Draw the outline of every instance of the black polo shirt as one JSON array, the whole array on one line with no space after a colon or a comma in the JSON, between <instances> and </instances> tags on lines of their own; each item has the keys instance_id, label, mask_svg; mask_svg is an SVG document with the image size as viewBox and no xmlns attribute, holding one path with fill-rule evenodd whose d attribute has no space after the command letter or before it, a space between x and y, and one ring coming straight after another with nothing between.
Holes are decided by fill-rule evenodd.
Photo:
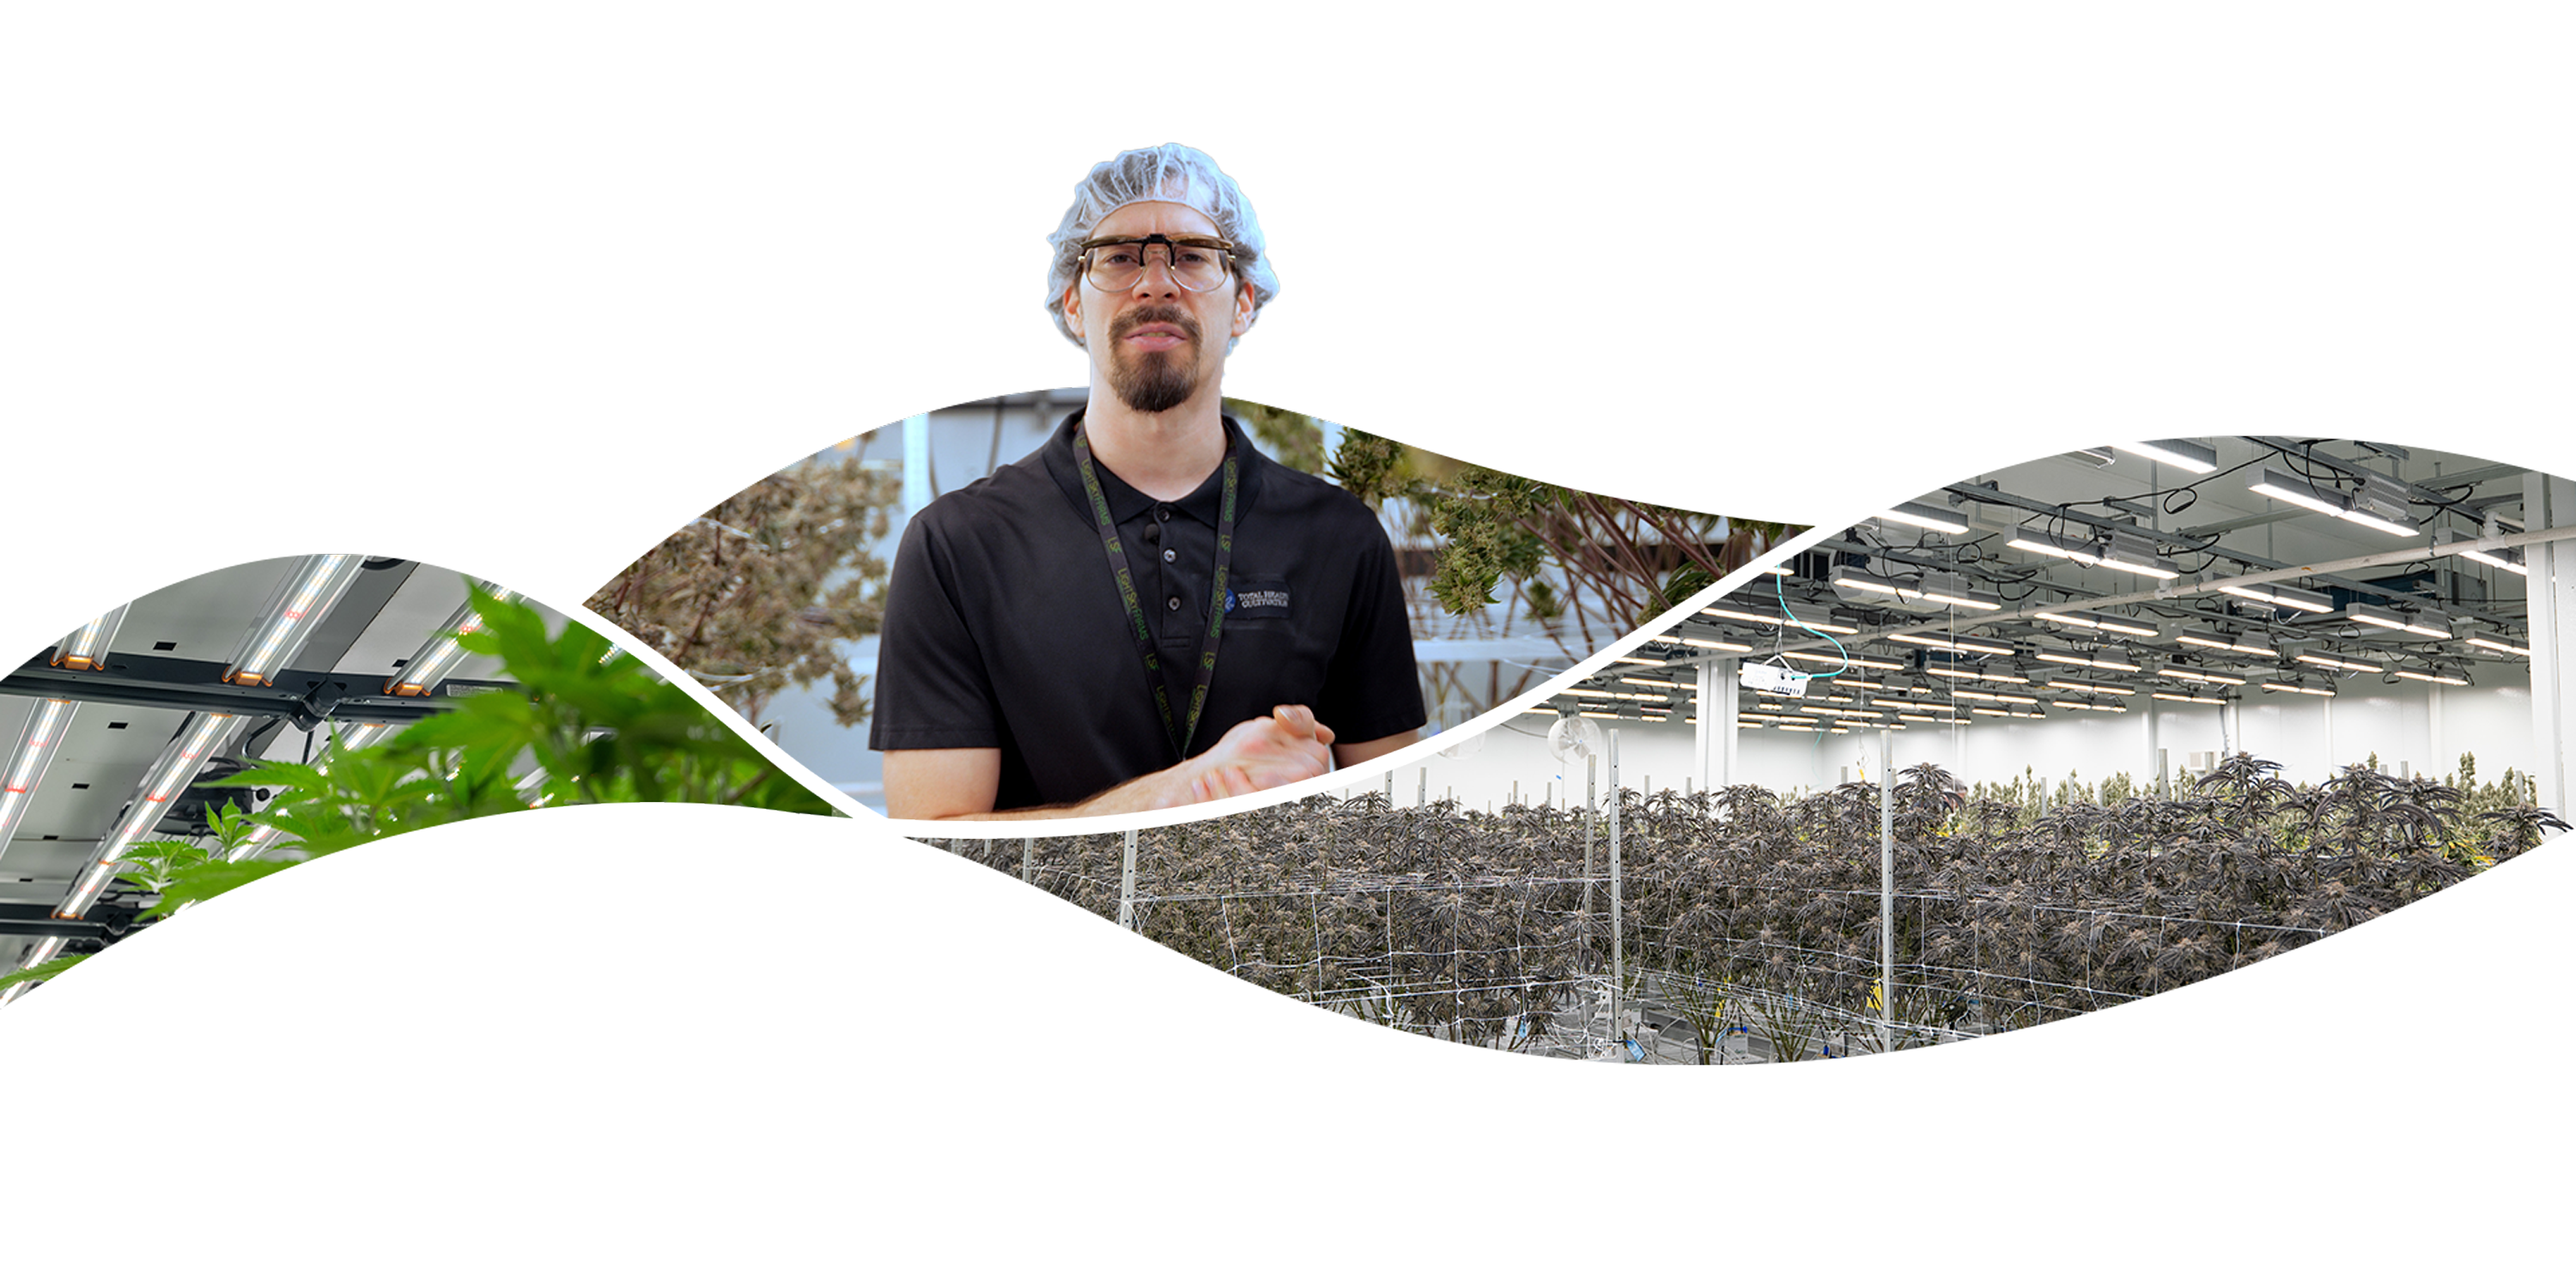
<instances>
[{"instance_id":1,"label":"black polo shirt","mask_svg":"<svg viewBox=\"0 0 2576 1288\"><path fill-rule=\"evenodd\" d=\"M885 750L996 747L1003 753L995 809L1070 803L1179 762L1163 724L1072 455L1078 411L1035 453L928 505L906 526L892 572L877 667L870 747ZM1230 417L1224 431L1241 464L1228 608L1207 703L1187 752L1200 754L1237 724L1290 702L1309 706L1342 744L1414 730L1425 722L1408 619L1391 548L1374 512L1340 487L1269 461ZM1184 499L1158 503L1095 463L1158 654L1176 723L1186 724L1213 581L1222 469Z\"/></svg>"}]
</instances>

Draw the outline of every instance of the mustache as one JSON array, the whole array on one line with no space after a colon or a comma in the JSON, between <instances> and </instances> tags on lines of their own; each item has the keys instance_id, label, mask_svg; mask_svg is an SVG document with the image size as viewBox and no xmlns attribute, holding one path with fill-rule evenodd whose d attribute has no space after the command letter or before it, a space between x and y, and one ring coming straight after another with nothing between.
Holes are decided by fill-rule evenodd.
<instances>
[{"instance_id":1,"label":"mustache","mask_svg":"<svg viewBox=\"0 0 2576 1288\"><path fill-rule=\"evenodd\" d=\"M1150 324L1168 325L1180 330L1193 344L1203 341L1203 328L1191 315L1176 306L1162 305L1141 305L1113 321L1110 337L1113 341L1121 339L1139 327Z\"/></svg>"}]
</instances>

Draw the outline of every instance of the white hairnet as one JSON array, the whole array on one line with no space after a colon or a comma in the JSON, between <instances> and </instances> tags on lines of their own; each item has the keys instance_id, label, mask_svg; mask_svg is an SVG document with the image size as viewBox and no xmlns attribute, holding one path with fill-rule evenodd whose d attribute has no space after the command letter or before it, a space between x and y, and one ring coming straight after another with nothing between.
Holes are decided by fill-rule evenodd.
<instances>
[{"instance_id":1,"label":"white hairnet","mask_svg":"<svg viewBox=\"0 0 2576 1288\"><path fill-rule=\"evenodd\" d=\"M1094 167L1076 190L1075 199L1049 240L1053 252L1046 305L1059 330L1080 347L1086 342L1067 322L1061 305L1065 291L1074 284L1081 243L1113 211L1136 202L1159 201L1183 205L1210 218L1220 236L1234 244L1240 276L1253 288L1255 316L1279 291L1255 214L1239 188L1206 154L1184 145L1169 143L1156 147L1130 150Z\"/></svg>"}]
</instances>

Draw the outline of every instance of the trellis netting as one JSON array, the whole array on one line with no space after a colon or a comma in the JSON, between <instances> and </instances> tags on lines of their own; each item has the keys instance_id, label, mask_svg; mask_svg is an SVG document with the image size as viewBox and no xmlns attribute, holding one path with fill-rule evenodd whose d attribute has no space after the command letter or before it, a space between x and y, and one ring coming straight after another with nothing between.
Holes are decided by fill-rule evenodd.
<instances>
[{"instance_id":1,"label":"trellis netting","mask_svg":"<svg viewBox=\"0 0 2576 1288\"><path fill-rule=\"evenodd\" d=\"M2291 786L2267 763L2239 755L2177 799L2065 800L1968 791L1937 765L1905 769L1893 788L1893 993L1882 979L1880 787L1862 782L1795 797L1748 785L1686 795L1623 790L1594 810L1514 803L1494 812L1462 811L1451 801L1397 807L1381 794L1307 800L1213 820L1104 834L930 843L1010 873L1214 968L1343 1014L1448 1040L1565 1057L1715 1063L1831 1057L1947 1041L2102 1009L2272 957L2431 893L2528 849L2563 822L2521 800L2353 765L2317 787ZM1607 855L1614 806L1622 855L1615 883Z\"/></svg>"}]
</instances>

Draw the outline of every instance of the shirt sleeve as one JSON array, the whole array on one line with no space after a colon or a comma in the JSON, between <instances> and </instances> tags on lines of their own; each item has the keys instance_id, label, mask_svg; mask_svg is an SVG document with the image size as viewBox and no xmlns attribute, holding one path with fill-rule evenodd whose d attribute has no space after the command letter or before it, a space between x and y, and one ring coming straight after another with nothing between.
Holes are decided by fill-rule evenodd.
<instances>
[{"instance_id":1,"label":"shirt sleeve","mask_svg":"<svg viewBox=\"0 0 2576 1288\"><path fill-rule=\"evenodd\" d=\"M964 611L940 508L934 502L907 524L891 572L877 664L869 747L877 751L1000 747L998 706L980 648Z\"/></svg>"},{"instance_id":2,"label":"shirt sleeve","mask_svg":"<svg viewBox=\"0 0 2576 1288\"><path fill-rule=\"evenodd\" d=\"M1390 543L1373 514L1364 510L1365 526L1352 543L1362 552L1351 583L1351 602L1338 645L1329 667L1317 718L1334 731L1336 743L1365 742L1421 728L1425 715L1404 593Z\"/></svg>"}]
</instances>

